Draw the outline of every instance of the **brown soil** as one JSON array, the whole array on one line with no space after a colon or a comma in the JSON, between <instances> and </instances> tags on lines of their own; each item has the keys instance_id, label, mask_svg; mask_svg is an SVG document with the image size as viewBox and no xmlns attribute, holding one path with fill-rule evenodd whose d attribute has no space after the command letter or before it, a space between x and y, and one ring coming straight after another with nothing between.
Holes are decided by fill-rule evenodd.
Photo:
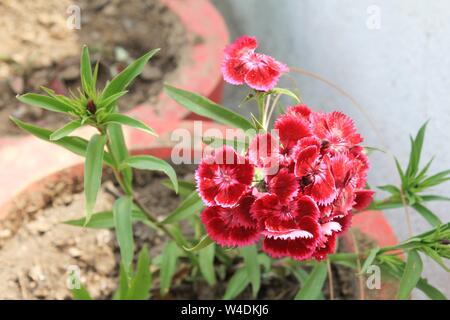
<instances>
[{"instance_id":1,"label":"brown soil","mask_svg":"<svg viewBox=\"0 0 450 320\"><path fill-rule=\"evenodd\" d=\"M14 96L26 92L40 92L40 86L46 86L64 95L80 87L79 76L79 55L82 44L89 46L93 61L100 61L99 78L99 86L104 85L105 81L113 76L132 60L140 56L151 49L158 48L162 49L145 68L143 73L130 88L130 94L122 98L119 105L122 110L127 110L142 102L155 102L164 82L168 80L181 61L189 47L189 41L181 23L175 15L157 0L77 0L43 0L25 1L5 0L0 2L0 10L2 18L0 22L0 106L0 135L13 135L21 133L9 120L10 115L52 129L60 127L65 121L63 116L21 104ZM81 8L81 29L68 29L67 21L72 12L66 12L73 4Z\"/></svg>"},{"instance_id":2,"label":"brown soil","mask_svg":"<svg viewBox=\"0 0 450 320\"><path fill-rule=\"evenodd\" d=\"M119 254L113 231L86 229L61 224L61 221L83 217L84 209L81 180L73 178L68 174L63 176L56 182L49 182L42 191L19 197L12 212L8 214L9 219L0 222L0 299L68 299L72 296L67 287L68 271L71 266L79 266L81 273L81 280L94 298L107 299L111 297L117 285ZM163 216L178 206L179 198L160 183L166 177L158 173L138 172L135 179L135 189L142 203L158 216ZM189 260L180 260L172 291L164 299L220 299L225 292L226 281L220 281L212 288L202 280L195 280L189 277ZM274 268L271 273L263 277L259 299L292 299L298 290L298 281L283 268ZM335 298L340 299L355 299L355 281L354 272L344 267L333 267L333 276L335 283ZM139 223L135 225L135 239L138 249L144 244L148 245L152 258L157 257L167 239L164 235L158 233ZM111 208L115 197L116 187L108 177L103 184L98 200L98 210L107 210ZM177 171L180 179L188 180L193 178L193 167L179 167ZM240 259L234 259L231 266L223 270L226 279L232 276L235 270L242 267ZM157 278L153 281L152 298L160 298ZM244 299L252 299L251 291L249 287L237 298ZM329 295L325 287L325 297Z\"/></svg>"}]
</instances>

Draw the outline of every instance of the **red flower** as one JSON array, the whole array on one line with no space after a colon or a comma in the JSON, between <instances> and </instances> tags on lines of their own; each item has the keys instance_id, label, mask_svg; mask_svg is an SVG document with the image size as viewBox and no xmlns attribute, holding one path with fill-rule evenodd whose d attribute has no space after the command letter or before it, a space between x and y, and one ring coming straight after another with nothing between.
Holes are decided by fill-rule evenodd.
<instances>
[{"instance_id":1,"label":"red flower","mask_svg":"<svg viewBox=\"0 0 450 320\"><path fill-rule=\"evenodd\" d=\"M222 246L243 246L252 244L258 241L260 237L260 231L256 222L250 215L250 208L254 200L253 196L247 195L242 197L238 204L232 208L227 208L216 206L205 208L201 215L201 219L210 238Z\"/></svg>"},{"instance_id":2,"label":"red flower","mask_svg":"<svg viewBox=\"0 0 450 320\"><path fill-rule=\"evenodd\" d=\"M322 156L318 144L311 139L307 139L314 143L304 148L297 149L295 153L295 175L301 180L300 185L304 193L310 196L321 205L326 205L331 203L336 197L336 191L334 178L330 169L330 161L328 156Z\"/></svg>"},{"instance_id":3,"label":"red flower","mask_svg":"<svg viewBox=\"0 0 450 320\"><path fill-rule=\"evenodd\" d=\"M278 140L274 138L271 134L267 133L268 134L263 134L257 135L251 143L248 150L248 155L250 162L260 169L266 169L267 174L275 174L278 170L280 163L279 144Z\"/></svg>"},{"instance_id":4,"label":"red flower","mask_svg":"<svg viewBox=\"0 0 450 320\"><path fill-rule=\"evenodd\" d=\"M263 244L263 250L273 257L291 256L295 259L302 260L309 258L313 253L320 239L320 226L317 220L320 214L319 209L313 200L307 196L301 196L288 203L281 202L279 197L275 194L266 194L255 201L251 209L252 215L258 222L265 237Z\"/></svg>"},{"instance_id":5,"label":"red flower","mask_svg":"<svg viewBox=\"0 0 450 320\"><path fill-rule=\"evenodd\" d=\"M318 260L325 259L327 255L335 251L337 237L348 229L351 223L353 210L362 210L369 205L373 197L373 191L365 189L367 174L369 163L363 147L358 144L363 140L355 130L352 120L343 114L336 112L328 114L313 112L304 105L288 107L286 114L279 117L275 123L275 127L278 131L278 137L269 133L257 135L250 144L246 157L240 155L228 147L216 150L214 154L203 159L196 173L197 184L200 195L208 207L203 211L201 218L210 237L220 245L229 246L240 246L254 243L263 238L262 249L272 257L289 257L299 260L314 258ZM242 38L234 44L227 48L227 55L241 56L253 51L257 42L252 38ZM254 176L255 168L259 169Z\"/></svg>"},{"instance_id":6,"label":"red flower","mask_svg":"<svg viewBox=\"0 0 450 320\"><path fill-rule=\"evenodd\" d=\"M312 112L306 105L294 105L296 106L291 106L286 110L286 114L294 116L305 120L309 122L309 119Z\"/></svg>"},{"instance_id":7,"label":"red flower","mask_svg":"<svg viewBox=\"0 0 450 320\"><path fill-rule=\"evenodd\" d=\"M315 113L311 115L311 118L313 133L320 139L327 142L331 149L337 151L344 151L362 142L362 137L357 133L352 119L340 112L333 112L328 114L320 113Z\"/></svg>"},{"instance_id":8,"label":"red flower","mask_svg":"<svg viewBox=\"0 0 450 320\"><path fill-rule=\"evenodd\" d=\"M240 85L245 83L254 89L262 91L267 91L273 88L278 81L282 73L288 72L288 67L269 56L254 52L258 44L256 38L247 36L242 36L224 50L224 60L222 64L222 72L225 80L230 83L236 85Z\"/></svg>"},{"instance_id":9,"label":"red flower","mask_svg":"<svg viewBox=\"0 0 450 320\"><path fill-rule=\"evenodd\" d=\"M276 120L274 128L279 131L278 133L283 149L288 152L296 145L299 140L303 138L311 135L311 133L308 122L302 119L292 115L286 114L287 115L282 115Z\"/></svg>"},{"instance_id":10,"label":"red flower","mask_svg":"<svg viewBox=\"0 0 450 320\"><path fill-rule=\"evenodd\" d=\"M355 210L359 210L360 211L365 209L371 204L373 200L374 192L373 190L362 189L360 190L355 191L355 203L353 207Z\"/></svg>"},{"instance_id":11,"label":"red flower","mask_svg":"<svg viewBox=\"0 0 450 320\"><path fill-rule=\"evenodd\" d=\"M347 231L351 224L351 214L350 212L345 215L341 217L337 217L321 224L321 232L322 236L314 254L314 258L317 260L321 260L325 259L328 254L334 253L336 245L336 240L337 236Z\"/></svg>"},{"instance_id":12,"label":"red flower","mask_svg":"<svg viewBox=\"0 0 450 320\"><path fill-rule=\"evenodd\" d=\"M254 167L247 161L249 160L238 154L231 147L223 147L223 148L215 150L214 155L203 158L196 172L195 176L197 184L197 188L202 199L207 206L214 206L233 207L248 190L253 180Z\"/></svg>"}]
</instances>

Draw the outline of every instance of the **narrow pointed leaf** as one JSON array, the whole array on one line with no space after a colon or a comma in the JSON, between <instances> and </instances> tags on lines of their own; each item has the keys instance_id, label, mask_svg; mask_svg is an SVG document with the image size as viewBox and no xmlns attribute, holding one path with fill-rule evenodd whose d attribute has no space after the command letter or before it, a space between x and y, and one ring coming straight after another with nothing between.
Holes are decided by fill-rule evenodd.
<instances>
[{"instance_id":1,"label":"narrow pointed leaf","mask_svg":"<svg viewBox=\"0 0 450 320\"><path fill-rule=\"evenodd\" d=\"M300 99L295 93L288 89L282 88L274 88L270 90L270 93L277 94L285 95L291 97L296 103L300 103Z\"/></svg>"},{"instance_id":2,"label":"narrow pointed leaf","mask_svg":"<svg viewBox=\"0 0 450 320\"><path fill-rule=\"evenodd\" d=\"M208 283L208 284L212 286L215 285L216 281L214 262L215 252L215 245L210 245L203 250L199 251L198 256L199 254L199 267L202 274Z\"/></svg>"},{"instance_id":3,"label":"narrow pointed leaf","mask_svg":"<svg viewBox=\"0 0 450 320\"><path fill-rule=\"evenodd\" d=\"M93 87L93 77L92 73L91 64L88 47L87 46L83 46L80 61L80 69L81 81L84 92L89 94L90 96L95 91Z\"/></svg>"},{"instance_id":4,"label":"narrow pointed leaf","mask_svg":"<svg viewBox=\"0 0 450 320\"><path fill-rule=\"evenodd\" d=\"M179 255L179 250L175 242L171 241L170 240L164 248L162 253L162 257L160 273L160 292L162 296L168 293L173 277L176 271L177 262Z\"/></svg>"},{"instance_id":5,"label":"narrow pointed leaf","mask_svg":"<svg viewBox=\"0 0 450 320\"><path fill-rule=\"evenodd\" d=\"M409 298L412 291L416 286L421 277L423 267L421 258L419 254L414 250L410 250L408 254L407 262L406 263L402 277L400 281L399 289L397 293L397 300L404 300Z\"/></svg>"},{"instance_id":6,"label":"narrow pointed leaf","mask_svg":"<svg viewBox=\"0 0 450 320\"><path fill-rule=\"evenodd\" d=\"M190 181L188 181L178 180L178 194L179 194L181 198L185 198L193 192L196 188L195 183ZM169 179L166 179L162 181L163 185L171 190L175 191L175 187Z\"/></svg>"},{"instance_id":7,"label":"narrow pointed leaf","mask_svg":"<svg viewBox=\"0 0 450 320\"><path fill-rule=\"evenodd\" d=\"M165 85L165 89L168 95L180 104L187 108L189 110L199 115L206 117L223 124L236 128L240 128L244 130L254 129L253 125L246 119L242 116L226 108L217 104L203 96L185 90L179 89L169 85Z\"/></svg>"},{"instance_id":8,"label":"narrow pointed leaf","mask_svg":"<svg viewBox=\"0 0 450 320\"><path fill-rule=\"evenodd\" d=\"M73 120L61 128L57 130L50 135L50 140L58 140L65 137L69 135L78 128L81 127L81 120Z\"/></svg>"},{"instance_id":9,"label":"narrow pointed leaf","mask_svg":"<svg viewBox=\"0 0 450 320\"><path fill-rule=\"evenodd\" d=\"M40 139L60 146L78 155L85 157L88 144L88 141L82 138L78 137L65 137L54 141L49 139L53 132L49 130L42 128L23 122L11 116L11 120L19 127L23 130L31 134ZM106 164L112 166L112 161L110 156L106 151L104 154L104 160Z\"/></svg>"},{"instance_id":10,"label":"narrow pointed leaf","mask_svg":"<svg viewBox=\"0 0 450 320\"><path fill-rule=\"evenodd\" d=\"M299 291L295 297L296 300L313 300L318 298L322 290L325 280L327 276L327 268L325 262L320 262L322 263L317 264L311 272L308 277L305 283Z\"/></svg>"},{"instance_id":11,"label":"narrow pointed leaf","mask_svg":"<svg viewBox=\"0 0 450 320\"><path fill-rule=\"evenodd\" d=\"M171 181L173 186L176 193L178 193L178 182L176 173L172 166L163 160L152 156L146 155L142 155L140 156L133 156L129 157L123 161L123 164L129 165L131 167L142 170L155 170L164 172L168 176Z\"/></svg>"},{"instance_id":12,"label":"narrow pointed leaf","mask_svg":"<svg viewBox=\"0 0 450 320\"><path fill-rule=\"evenodd\" d=\"M442 221L430 210L424 206L418 203L415 203L415 204L411 206L428 222L431 226L436 227L442 224Z\"/></svg>"},{"instance_id":13,"label":"narrow pointed leaf","mask_svg":"<svg viewBox=\"0 0 450 320\"><path fill-rule=\"evenodd\" d=\"M228 282L228 285L225 293L223 299L226 300L234 299L236 297L249 285L250 281L248 277L247 272L245 268L239 268L230 279Z\"/></svg>"},{"instance_id":14,"label":"narrow pointed leaf","mask_svg":"<svg viewBox=\"0 0 450 320\"><path fill-rule=\"evenodd\" d=\"M128 151L123 132L121 125L112 123L107 126L107 130L109 135L109 149L113 156L118 162L113 164L113 165L117 170L120 163L129 156ZM131 192L132 188L132 184L133 176L131 168L127 167L120 170L124 177L126 192Z\"/></svg>"},{"instance_id":15,"label":"narrow pointed leaf","mask_svg":"<svg viewBox=\"0 0 450 320\"><path fill-rule=\"evenodd\" d=\"M93 212L97 197L98 192L100 188L101 183L102 171L104 148L106 140L106 136L97 134L92 136L88 144L86 154L84 180L85 205L86 213L86 222L89 222L91 216Z\"/></svg>"},{"instance_id":16,"label":"narrow pointed leaf","mask_svg":"<svg viewBox=\"0 0 450 320\"><path fill-rule=\"evenodd\" d=\"M205 235L194 247L190 248L184 247L185 250L189 252L194 252L199 251L209 246L214 243L212 239L207 235Z\"/></svg>"},{"instance_id":17,"label":"narrow pointed leaf","mask_svg":"<svg viewBox=\"0 0 450 320\"><path fill-rule=\"evenodd\" d=\"M117 113L113 113L105 116L102 121L103 124L109 124L113 123L116 124L129 126L140 130L152 135L157 136L157 135L152 128L151 128L141 121L125 115Z\"/></svg>"},{"instance_id":18,"label":"narrow pointed leaf","mask_svg":"<svg viewBox=\"0 0 450 320\"><path fill-rule=\"evenodd\" d=\"M163 224L168 224L176 222L185 219L194 214L200 212L203 208L203 203L197 192L198 191L194 191L184 200L181 203L178 208L173 211L168 217L161 222Z\"/></svg>"},{"instance_id":19,"label":"narrow pointed leaf","mask_svg":"<svg viewBox=\"0 0 450 320\"><path fill-rule=\"evenodd\" d=\"M130 276L130 269L133 258L134 252L134 244L132 224L132 210L133 204L132 200L130 196L124 196L116 200L113 207L113 211L115 224L115 229L118 243L120 248L121 258L126 272Z\"/></svg>"},{"instance_id":20,"label":"narrow pointed leaf","mask_svg":"<svg viewBox=\"0 0 450 320\"><path fill-rule=\"evenodd\" d=\"M364 262L361 268L361 270L359 274L364 274L369 267L374 261L380 249L381 248L377 247L372 249L371 249L369 254L365 261Z\"/></svg>"},{"instance_id":21,"label":"narrow pointed leaf","mask_svg":"<svg viewBox=\"0 0 450 320\"><path fill-rule=\"evenodd\" d=\"M150 270L150 258L148 249L146 245L144 245L140 252L137 263L137 268L136 273L131 280L130 287L127 294L127 299L132 300L147 300L150 296L150 290L152 282L152 276Z\"/></svg>"},{"instance_id":22,"label":"narrow pointed leaf","mask_svg":"<svg viewBox=\"0 0 450 320\"><path fill-rule=\"evenodd\" d=\"M111 80L106 86L102 93L102 99L106 99L112 95L125 90L130 83L141 73L144 67L151 57L161 49L154 49L149 52L136 60Z\"/></svg>"},{"instance_id":23,"label":"narrow pointed leaf","mask_svg":"<svg viewBox=\"0 0 450 320\"><path fill-rule=\"evenodd\" d=\"M16 98L23 103L42 108L51 111L61 113L69 113L73 108L69 105L63 102L59 99L54 98L49 96L32 93L27 93Z\"/></svg>"},{"instance_id":24,"label":"narrow pointed leaf","mask_svg":"<svg viewBox=\"0 0 450 320\"><path fill-rule=\"evenodd\" d=\"M129 285L128 282L128 276L123 265L123 263L120 263L119 276L119 283L118 288L113 297L113 300L125 300L127 297Z\"/></svg>"},{"instance_id":25,"label":"narrow pointed leaf","mask_svg":"<svg viewBox=\"0 0 450 320\"><path fill-rule=\"evenodd\" d=\"M114 215L112 211L102 211L104 212L93 213L89 221L87 222L85 217L78 219L64 221L63 223L69 225L82 227L96 229L110 229L115 227ZM132 210L132 218L133 222L136 221L140 221L147 222L147 218L144 213L138 210Z\"/></svg>"},{"instance_id":26,"label":"narrow pointed leaf","mask_svg":"<svg viewBox=\"0 0 450 320\"><path fill-rule=\"evenodd\" d=\"M427 295L430 299L435 300L447 300L447 298L443 293L433 286L429 284L427 280L423 278L422 278L418 281L417 286L417 288Z\"/></svg>"},{"instance_id":27,"label":"narrow pointed leaf","mask_svg":"<svg viewBox=\"0 0 450 320\"><path fill-rule=\"evenodd\" d=\"M258 254L256 246L252 245L253 246L247 246L240 249L242 255L244 259L244 263L246 271L252 285L252 289L253 297L256 298L260 288L261 280L261 275L260 268L258 260Z\"/></svg>"}]
</instances>

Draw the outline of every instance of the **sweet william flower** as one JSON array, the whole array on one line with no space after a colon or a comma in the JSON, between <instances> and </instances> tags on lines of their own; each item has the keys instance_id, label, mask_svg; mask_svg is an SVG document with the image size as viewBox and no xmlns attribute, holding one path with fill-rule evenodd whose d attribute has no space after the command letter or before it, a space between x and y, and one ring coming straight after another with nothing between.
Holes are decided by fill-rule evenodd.
<instances>
[{"instance_id":1,"label":"sweet william flower","mask_svg":"<svg viewBox=\"0 0 450 320\"><path fill-rule=\"evenodd\" d=\"M254 197L250 195L246 195L241 198L239 202L235 207L231 208L216 206L208 207L204 209L201 215L201 219L210 238L222 246L241 246L250 245L258 241L261 236L258 225L250 214L250 208L254 201Z\"/></svg>"},{"instance_id":2,"label":"sweet william flower","mask_svg":"<svg viewBox=\"0 0 450 320\"><path fill-rule=\"evenodd\" d=\"M203 212L201 218L210 237L219 244L225 246L241 246L254 243L262 238L262 250L272 257L290 257L297 260L314 259L321 260L335 251L337 238L349 228L354 210L363 210L372 202L373 191L365 189L369 161L363 149L359 144L362 140L350 118L339 112L325 113L313 112L305 105L290 106L275 122L276 133L257 134L250 144L245 157L239 155L232 149L227 147L217 150L214 155L205 157L196 173L198 190L207 207ZM255 43L249 40L243 45L230 48L235 54L241 54L250 48L255 47ZM224 166L218 165L217 159L228 157L234 161L231 165ZM238 167L235 161L240 161L244 166Z\"/></svg>"},{"instance_id":3,"label":"sweet william flower","mask_svg":"<svg viewBox=\"0 0 450 320\"><path fill-rule=\"evenodd\" d=\"M302 260L309 258L313 255L317 245L320 240L320 226L318 222L318 218L320 213L319 209L311 197L305 196L296 197L294 200L288 203L283 203L276 194L271 193L263 196L256 200L251 209L252 215L258 222L265 237L263 244L263 250L273 257L278 258L278 257L289 256L295 259Z\"/></svg>"},{"instance_id":4,"label":"sweet william flower","mask_svg":"<svg viewBox=\"0 0 450 320\"><path fill-rule=\"evenodd\" d=\"M284 64L267 55L254 52L258 45L256 38L247 36L242 36L224 50L224 58L221 69L225 80L231 84L238 85L246 84L252 88L261 91L267 91L274 88L279 79L281 74L289 71L288 67Z\"/></svg>"},{"instance_id":5,"label":"sweet william flower","mask_svg":"<svg viewBox=\"0 0 450 320\"><path fill-rule=\"evenodd\" d=\"M198 191L204 203L208 206L214 206L231 207L235 206L244 194L248 191L253 179L254 167L249 163L248 159L238 154L230 147L225 147L215 150L213 155L203 158L196 171L195 176Z\"/></svg>"}]
</instances>

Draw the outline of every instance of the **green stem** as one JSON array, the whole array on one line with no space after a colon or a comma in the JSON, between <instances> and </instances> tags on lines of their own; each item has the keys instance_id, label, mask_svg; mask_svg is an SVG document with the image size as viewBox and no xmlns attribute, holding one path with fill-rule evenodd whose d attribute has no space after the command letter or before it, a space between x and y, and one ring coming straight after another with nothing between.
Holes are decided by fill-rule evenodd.
<instances>
[{"instance_id":1,"label":"green stem","mask_svg":"<svg viewBox=\"0 0 450 320\"><path fill-rule=\"evenodd\" d=\"M166 226L159 223L158 219L149 212L136 197L133 190L131 186L124 182L123 176L119 169L119 161L115 157L112 151L111 143L109 135L106 130L99 129L100 132L107 135L107 141L106 145L111 157L113 164L113 171L115 178L119 184L122 190L128 195L132 197L133 201L137 206L147 217L147 219L174 241L181 250L185 251L183 245L177 241L176 237L172 233Z\"/></svg>"}]
</instances>

